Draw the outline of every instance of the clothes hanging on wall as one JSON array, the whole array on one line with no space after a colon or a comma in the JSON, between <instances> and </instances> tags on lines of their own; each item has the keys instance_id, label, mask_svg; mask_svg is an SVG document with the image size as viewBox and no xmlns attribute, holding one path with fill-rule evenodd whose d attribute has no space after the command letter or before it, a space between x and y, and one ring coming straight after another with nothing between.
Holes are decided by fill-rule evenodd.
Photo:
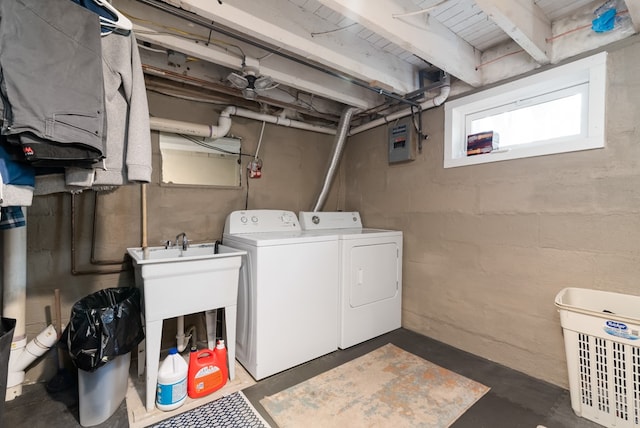
<instances>
[{"instance_id":1,"label":"clothes hanging on wall","mask_svg":"<svg viewBox=\"0 0 640 428\"><path fill-rule=\"evenodd\" d=\"M36 195L67 191L76 192L86 189L94 189L103 190L107 187L123 185L136 182L150 182L152 169L151 142L148 105L141 62L134 34L124 35L115 32L101 38L102 50L106 121L105 158L90 169L71 167L66 168L64 176L55 175L38 178L36 186Z\"/></svg>"},{"instance_id":2,"label":"clothes hanging on wall","mask_svg":"<svg viewBox=\"0 0 640 428\"><path fill-rule=\"evenodd\" d=\"M13 206L9 207L0 207L0 230L22 227L26 226L26 222L22 208L18 206Z\"/></svg>"},{"instance_id":3,"label":"clothes hanging on wall","mask_svg":"<svg viewBox=\"0 0 640 428\"><path fill-rule=\"evenodd\" d=\"M107 131L106 136L106 156L101 165L96 165L93 170L83 175L77 168L67 169L66 180L68 185L81 186L87 184L86 175L93 176L91 187L100 186L122 185L131 182L149 182L151 178L151 144L148 106L140 58L135 37L132 32L129 36L113 33L102 38L103 73L105 89Z\"/></svg>"},{"instance_id":4,"label":"clothes hanging on wall","mask_svg":"<svg viewBox=\"0 0 640 428\"><path fill-rule=\"evenodd\" d=\"M149 117L144 78L136 40L132 31L114 31L101 35L97 12L84 8L83 4L95 5L87 0L52 0L45 2L38 0L17 0L14 6L6 5L7 1L0 0L0 51L0 60L2 84L1 93L4 103L2 132L10 140L17 141L26 155L23 160L36 167L35 195L63 192L79 192L85 189L103 190L130 183L150 181L152 168ZM55 46L63 51L61 56L53 60L49 57L56 52L51 46L51 53L45 54L37 50L33 45L48 37L58 44L73 43L85 59L72 62L68 57L67 46ZM65 116L54 114L53 120L46 120L43 132L37 130L38 120L29 120L18 129L16 117L26 117L25 111L37 112L37 117L60 110L51 88L62 90L56 96L66 100L60 102L71 114ZM18 68L14 66L5 70L3 60L11 59L24 49L20 64L23 74L40 76L46 97L38 97L26 87L31 80L18 75ZM77 151L72 154L71 148L86 150L88 145L100 146L100 156L89 156ZM70 145L71 139L63 133L63 125L69 125L83 142ZM17 29L25 31L28 24L31 37L15 39L9 33ZM48 140L41 138L48 129L47 125L56 131L52 137L62 136L62 141ZM86 125L91 123L97 126L99 121L101 128L86 135ZM18 23L8 24L5 17L19 17ZM74 109L64 103L77 96L81 97L73 103ZM13 44L9 52L1 52L7 42ZM61 63L66 64L66 70L55 68ZM98 71L95 66L96 53L98 57ZM34 154L27 153L35 147ZM73 59L79 54L74 50ZM21 95L10 97L14 92Z\"/></svg>"},{"instance_id":5,"label":"clothes hanging on wall","mask_svg":"<svg viewBox=\"0 0 640 428\"><path fill-rule=\"evenodd\" d=\"M97 15L67 0L16 0L0 2L0 52L2 111L3 122L1 133L7 136L8 141L21 147L26 161L35 165L64 166L77 164L88 166L103 158L105 124L100 27Z\"/></svg>"},{"instance_id":6,"label":"clothes hanging on wall","mask_svg":"<svg viewBox=\"0 0 640 428\"><path fill-rule=\"evenodd\" d=\"M16 162L11 154L5 149L6 143L4 136L0 136L0 206L4 207L11 206L30 206L32 202L33 191L35 183L35 174L34 169L29 165L22 162Z\"/></svg>"}]
</instances>

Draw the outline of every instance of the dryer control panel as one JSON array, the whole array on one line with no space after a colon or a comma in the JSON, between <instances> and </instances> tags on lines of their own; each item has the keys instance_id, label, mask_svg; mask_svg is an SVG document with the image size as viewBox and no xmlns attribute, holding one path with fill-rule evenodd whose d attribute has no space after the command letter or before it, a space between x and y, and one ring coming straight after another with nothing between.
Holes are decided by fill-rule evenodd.
<instances>
[{"instance_id":1,"label":"dryer control panel","mask_svg":"<svg viewBox=\"0 0 640 428\"><path fill-rule=\"evenodd\" d=\"M301 228L296 215L292 211L278 210L246 210L242 211L233 211L226 218L224 230L224 234L234 234L287 231L299 231Z\"/></svg>"},{"instance_id":2,"label":"dryer control panel","mask_svg":"<svg viewBox=\"0 0 640 428\"><path fill-rule=\"evenodd\" d=\"M299 220L303 230L316 230L339 229L344 229L363 228L359 212L307 212L301 211L299 214Z\"/></svg>"}]
</instances>

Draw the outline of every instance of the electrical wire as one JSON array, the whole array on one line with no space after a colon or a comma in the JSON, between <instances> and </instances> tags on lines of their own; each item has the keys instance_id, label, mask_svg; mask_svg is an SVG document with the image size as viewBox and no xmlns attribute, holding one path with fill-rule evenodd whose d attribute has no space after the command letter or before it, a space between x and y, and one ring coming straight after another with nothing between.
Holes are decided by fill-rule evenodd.
<instances>
[{"instance_id":1,"label":"electrical wire","mask_svg":"<svg viewBox=\"0 0 640 428\"><path fill-rule=\"evenodd\" d=\"M258 159L258 155L261 145L266 122L264 121L263 120L258 143L255 155L254 160L257 160Z\"/></svg>"},{"instance_id":2,"label":"electrical wire","mask_svg":"<svg viewBox=\"0 0 640 428\"><path fill-rule=\"evenodd\" d=\"M123 14L134 22L144 23L164 29L166 31L148 31L136 29L135 34L161 34L177 36L188 40L202 42L209 44L213 44L220 47L224 48L227 46L237 49L240 53L243 59L247 57L240 46L218 39L211 39L211 37L206 38L198 34L185 31L175 27L166 26L150 20L140 18L124 13Z\"/></svg>"},{"instance_id":3,"label":"electrical wire","mask_svg":"<svg viewBox=\"0 0 640 428\"><path fill-rule=\"evenodd\" d=\"M219 147L214 146L207 143L191 136L183 134L175 134L197 145L226 154L242 156L249 156L253 157L258 155L245 154L241 152L238 153L223 149Z\"/></svg>"},{"instance_id":4,"label":"electrical wire","mask_svg":"<svg viewBox=\"0 0 640 428\"><path fill-rule=\"evenodd\" d=\"M392 14L392 18L396 19L399 18L417 15L427 13L436 8L444 3L449 0L441 0L441 1L427 8L416 11L400 14Z\"/></svg>"},{"instance_id":5,"label":"electrical wire","mask_svg":"<svg viewBox=\"0 0 640 428\"><path fill-rule=\"evenodd\" d=\"M315 37L317 35L323 35L332 33L344 30L359 24L356 22L350 24L343 27L338 28L331 30L320 32L314 32L310 33L311 37Z\"/></svg>"},{"instance_id":6,"label":"electrical wire","mask_svg":"<svg viewBox=\"0 0 640 428\"><path fill-rule=\"evenodd\" d=\"M177 94L153 88L147 87L147 91L156 93L167 96L185 100L190 101L225 106L229 104L228 102L219 101L203 99L204 98L193 97L185 95Z\"/></svg>"}]
</instances>

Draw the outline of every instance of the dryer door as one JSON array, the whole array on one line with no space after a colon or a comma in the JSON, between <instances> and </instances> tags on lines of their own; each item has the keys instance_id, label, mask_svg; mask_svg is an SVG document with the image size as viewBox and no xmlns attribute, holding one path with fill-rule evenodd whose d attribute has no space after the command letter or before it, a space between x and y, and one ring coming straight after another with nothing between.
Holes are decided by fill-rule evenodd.
<instances>
[{"instance_id":1,"label":"dryer door","mask_svg":"<svg viewBox=\"0 0 640 428\"><path fill-rule=\"evenodd\" d=\"M394 241L369 245L355 245L350 248L349 275L350 281L348 293L350 307L355 308L383 300L393 298L397 295L399 287L399 275L400 263L398 246Z\"/></svg>"}]
</instances>

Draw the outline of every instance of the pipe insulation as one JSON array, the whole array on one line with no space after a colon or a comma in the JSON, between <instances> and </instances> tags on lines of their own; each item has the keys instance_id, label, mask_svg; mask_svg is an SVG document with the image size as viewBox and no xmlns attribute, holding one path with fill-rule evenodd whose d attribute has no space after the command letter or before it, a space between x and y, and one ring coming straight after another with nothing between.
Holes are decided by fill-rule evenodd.
<instances>
[{"instance_id":1,"label":"pipe insulation","mask_svg":"<svg viewBox=\"0 0 640 428\"><path fill-rule=\"evenodd\" d=\"M354 113L357 109L353 107L348 107L343 111L334 141L334 145L332 153L327 169L321 190L319 194L316 202L312 210L313 212L320 211L324 205L331 185L340 161L342 152L345 144L351 119Z\"/></svg>"}]
</instances>

